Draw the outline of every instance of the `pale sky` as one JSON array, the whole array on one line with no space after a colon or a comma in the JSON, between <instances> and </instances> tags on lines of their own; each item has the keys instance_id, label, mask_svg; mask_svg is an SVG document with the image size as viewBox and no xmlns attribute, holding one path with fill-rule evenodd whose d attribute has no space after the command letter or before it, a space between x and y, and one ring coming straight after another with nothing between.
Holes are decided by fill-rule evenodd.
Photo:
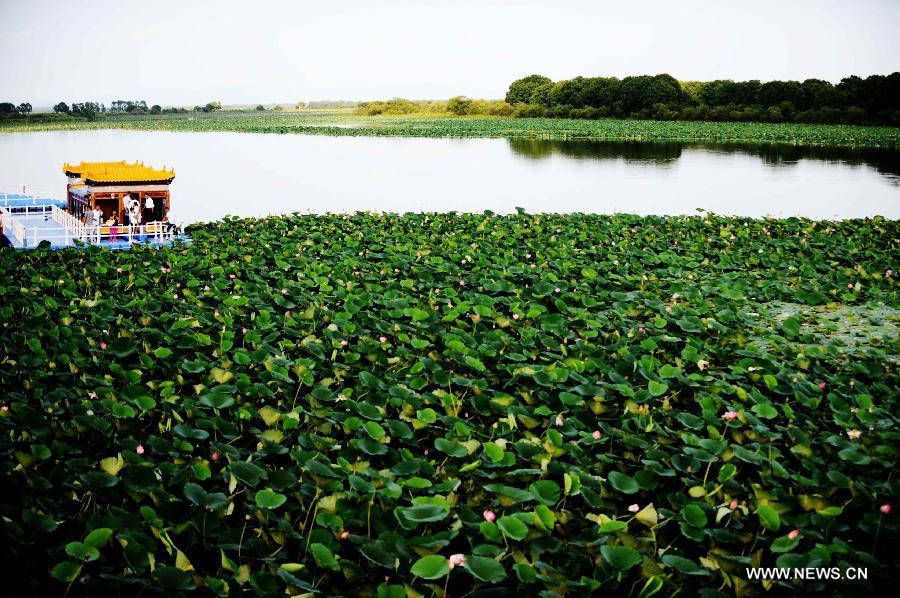
<instances>
[{"instance_id":1,"label":"pale sky","mask_svg":"<svg viewBox=\"0 0 900 598\"><path fill-rule=\"evenodd\" d=\"M320 99L364 100L396 97L442 99L455 95L502 98L511 80L537 72L556 80L573 77L668 73L682 80L823 78L835 82L848 74L886 74L900 69L900 0L692 0L664 1L638 0L429 2L319 1L315 3L255 0L83 0L73 3L57 0L0 0L0 100L46 107L58 101L145 99L149 104L194 105L217 99L225 104L285 102Z\"/></svg>"}]
</instances>

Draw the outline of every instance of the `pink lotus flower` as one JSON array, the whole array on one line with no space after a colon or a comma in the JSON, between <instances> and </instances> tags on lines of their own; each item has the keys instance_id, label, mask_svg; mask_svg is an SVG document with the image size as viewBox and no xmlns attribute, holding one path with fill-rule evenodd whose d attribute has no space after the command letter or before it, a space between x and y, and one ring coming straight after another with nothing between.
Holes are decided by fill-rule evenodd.
<instances>
[{"instance_id":1,"label":"pink lotus flower","mask_svg":"<svg viewBox=\"0 0 900 598\"><path fill-rule=\"evenodd\" d=\"M555 425L558 426L562 426L564 422L563 418L561 414L560 414L556 416L555 421Z\"/></svg>"},{"instance_id":2,"label":"pink lotus flower","mask_svg":"<svg viewBox=\"0 0 900 598\"><path fill-rule=\"evenodd\" d=\"M452 569L458 566L464 566L466 561L465 560L465 556L462 554L453 554L448 558L449 564L449 568Z\"/></svg>"},{"instance_id":3,"label":"pink lotus flower","mask_svg":"<svg viewBox=\"0 0 900 598\"><path fill-rule=\"evenodd\" d=\"M138 444L135 450L136 453L140 455L144 454L145 450L142 444Z\"/></svg>"},{"instance_id":4,"label":"pink lotus flower","mask_svg":"<svg viewBox=\"0 0 900 598\"><path fill-rule=\"evenodd\" d=\"M176 293L174 294L173 295L173 299L178 299L179 297L180 296Z\"/></svg>"},{"instance_id":5,"label":"pink lotus flower","mask_svg":"<svg viewBox=\"0 0 900 598\"><path fill-rule=\"evenodd\" d=\"M560 293L561 291L562 290L558 287L556 287L554 292L556 293Z\"/></svg>"},{"instance_id":6,"label":"pink lotus flower","mask_svg":"<svg viewBox=\"0 0 900 598\"><path fill-rule=\"evenodd\" d=\"M338 395L336 399L336 401L341 402L341 401L345 401L348 399L343 395Z\"/></svg>"},{"instance_id":7,"label":"pink lotus flower","mask_svg":"<svg viewBox=\"0 0 900 598\"><path fill-rule=\"evenodd\" d=\"M0 406L0 411L5 412L3 413L9 412L9 406L5 405L4 404L1 408Z\"/></svg>"},{"instance_id":8,"label":"pink lotus flower","mask_svg":"<svg viewBox=\"0 0 900 598\"><path fill-rule=\"evenodd\" d=\"M382 336L380 337L379 338L379 342L383 344L383 343L387 343L388 339L386 338L388 337Z\"/></svg>"},{"instance_id":9,"label":"pink lotus flower","mask_svg":"<svg viewBox=\"0 0 900 598\"><path fill-rule=\"evenodd\" d=\"M217 462L219 460L220 456L220 455L218 451L213 451L211 454L211 459L213 462Z\"/></svg>"},{"instance_id":10,"label":"pink lotus flower","mask_svg":"<svg viewBox=\"0 0 900 598\"><path fill-rule=\"evenodd\" d=\"M521 316L517 313L516 313L512 316L514 320L518 320L520 317Z\"/></svg>"},{"instance_id":11,"label":"pink lotus flower","mask_svg":"<svg viewBox=\"0 0 900 598\"><path fill-rule=\"evenodd\" d=\"M290 318L292 314L291 310L286 310L285 313L285 317Z\"/></svg>"},{"instance_id":12,"label":"pink lotus flower","mask_svg":"<svg viewBox=\"0 0 900 598\"><path fill-rule=\"evenodd\" d=\"M880 506L880 512L883 514L890 514L892 510L892 506L890 503L886 503Z\"/></svg>"},{"instance_id":13,"label":"pink lotus flower","mask_svg":"<svg viewBox=\"0 0 900 598\"><path fill-rule=\"evenodd\" d=\"M601 438L601 434L600 430L595 430L592 434L593 439L598 440Z\"/></svg>"},{"instance_id":14,"label":"pink lotus flower","mask_svg":"<svg viewBox=\"0 0 900 598\"><path fill-rule=\"evenodd\" d=\"M642 334L645 333L645 328L643 327L639 327L638 331Z\"/></svg>"},{"instance_id":15,"label":"pink lotus flower","mask_svg":"<svg viewBox=\"0 0 900 598\"><path fill-rule=\"evenodd\" d=\"M120 267L116 269L117 274L118 273L122 273L122 271L123 271L121 267Z\"/></svg>"},{"instance_id":16,"label":"pink lotus flower","mask_svg":"<svg viewBox=\"0 0 900 598\"><path fill-rule=\"evenodd\" d=\"M211 288L207 285L205 286L204 287L204 291L209 291L210 289Z\"/></svg>"},{"instance_id":17,"label":"pink lotus flower","mask_svg":"<svg viewBox=\"0 0 900 598\"><path fill-rule=\"evenodd\" d=\"M722 418L726 420L731 421L735 419L739 416L738 412L732 411L726 411L722 416Z\"/></svg>"},{"instance_id":18,"label":"pink lotus flower","mask_svg":"<svg viewBox=\"0 0 900 598\"><path fill-rule=\"evenodd\" d=\"M233 280L236 279L236 275L234 274L230 274L229 277L229 279Z\"/></svg>"},{"instance_id":19,"label":"pink lotus flower","mask_svg":"<svg viewBox=\"0 0 900 598\"><path fill-rule=\"evenodd\" d=\"M820 389L824 390L826 387L826 383L824 382L820 382L818 385L819 389Z\"/></svg>"},{"instance_id":20,"label":"pink lotus flower","mask_svg":"<svg viewBox=\"0 0 900 598\"><path fill-rule=\"evenodd\" d=\"M343 339L340 341L340 345L343 346L347 346L348 342L347 340Z\"/></svg>"},{"instance_id":21,"label":"pink lotus flower","mask_svg":"<svg viewBox=\"0 0 900 598\"><path fill-rule=\"evenodd\" d=\"M344 530L344 531L341 532L340 537L341 540L347 540L345 539L349 538L349 531Z\"/></svg>"},{"instance_id":22,"label":"pink lotus flower","mask_svg":"<svg viewBox=\"0 0 900 598\"><path fill-rule=\"evenodd\" d=\"M248 328L244 327L243 329L242 327L242 332L243 334L247 334L248 332Z\"/></svg>"},{"instance_id":23,"label":"pink lotus flower","mask_svg":"<svg viewBox=\"0 0 900 598\"><path fill-rule=\"evenodd\" d=\"M733 499L729 505L731 510L733 510L737 509L738 505L738 501L735 499Z\"/></svg>"},{"instance_id":24,"label":"pink lotus flower","mask_svg":"<svg viewBox=\"0 0 900 598\"><path fill-rule=\"evenodd\" d=\"M636 513L640 511L640 508L638 504L633 504L628 507L628 511L632 513Z\"/></svg>"},{"instance_id":25,"label":"pink lotus flower","mask_svg":"<svg viewBox=\"0 0 900 598\"><path fill-rule=\"evenodd\" d=\"M100 345L101 350L105 350L107 349L107 345L105 342L101 342Z\"/></svg>"},{"instance_id":26,"label":"pink lotus flower","mask_svg":"<svg viewBox=\"0 0 900 598\"><path fill-rule=\"evenodd\" d=\"M852 429L846 432L849 439L858 439L862 436L862 432L856 429Z\"/></svg>"},{"instance_id":27,"label":"pink lotus flower","mask_svg":"<svg viewBox=\"0 0 900 598\"><path fill-rule=\"evenodd\" d=\"M665 310L667 313L671 313L672 311L672 307L670 306L666 306Z\"/></svg>"},{"instance_id":28,"label":"pink lotus flower","mask_svg":"<svg viewBox=\"0 0 900 598\"><path fill-rule=\"evenodd\" d=\"M793 530L789 532L788 537L790 540L794 540L798 538L800 534L799 530L797 529L793 529Z\"/></svg>"},{"instance_id":29,"label":"pink lotus flower","mask_svg":"<svg viewBox=\"0 0 900 598\"><path fill-rule=\"evenodd\" d=\"M89 398L94 400L98 398L98 395L94 392L89 392L88 394Z\"/></svg>"},{"instance_id":30,"label":"pink lotus flower","mask_svg":"<svg viewBox=\"0 0 900 598\"><path fill-rule=\"evenodd\" d=\"M496 518L496 514L493 511L489 510L485 510L484 512L483 510L483 515L484 519L488 522L494 522Z\"/></svg>"}]
</instances>

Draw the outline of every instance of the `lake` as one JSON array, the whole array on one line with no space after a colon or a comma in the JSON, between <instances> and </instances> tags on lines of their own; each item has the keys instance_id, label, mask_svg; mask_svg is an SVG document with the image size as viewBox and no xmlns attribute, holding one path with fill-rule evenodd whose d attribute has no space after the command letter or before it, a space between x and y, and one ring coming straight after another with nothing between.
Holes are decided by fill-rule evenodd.
<instances>
[{"instance_id":1,"label":"lake","mask_svg":"<svg viewBox=\"0 0 900 598\"><path fill-rule=\"evenodd\" d=\"M382 211L425 211L512 212L519 206L530 212L569 212L657 214L695 214L699 208L721 214L748 216L801 216L818 219L882 216L893 219L900 217L900 152L768 145L658 143L484 139L349 137L206 132L193 133L100 130L0 134L0 187L65 192L64 161L142 160L149 165L174 167L173 204L179 219L188 222L215 220L226 215L257 216L295 212Z\"/></svg>"}]
</instances>

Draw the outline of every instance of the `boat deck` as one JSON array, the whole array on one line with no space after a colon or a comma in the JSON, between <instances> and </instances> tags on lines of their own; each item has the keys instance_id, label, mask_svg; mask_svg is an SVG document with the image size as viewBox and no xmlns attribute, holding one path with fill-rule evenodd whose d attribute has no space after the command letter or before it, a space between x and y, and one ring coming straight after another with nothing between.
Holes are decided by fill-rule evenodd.
<instances>
[{"instance_id":1,"label":"boat deck","mask_svg":"<svg viewBox=\"0 0 900 598\"><path fill-rule=\"evenodd\" d=\"M140 228L145 233L131 235L119 233L114 241L108 227L96 228L85 227L76 221L61 208L65 205L61 200L39 198L21 195L0 195L0 225L6 245L19 249L35 249L45 240L53 250L69 247L94 246L111 249L128 249L137 244L148 244L154 246L163 246L170 245L178 241L189 242L190 238L182 234L163 233L162 225L153 224Z\"/></svg>"}]
</instances>

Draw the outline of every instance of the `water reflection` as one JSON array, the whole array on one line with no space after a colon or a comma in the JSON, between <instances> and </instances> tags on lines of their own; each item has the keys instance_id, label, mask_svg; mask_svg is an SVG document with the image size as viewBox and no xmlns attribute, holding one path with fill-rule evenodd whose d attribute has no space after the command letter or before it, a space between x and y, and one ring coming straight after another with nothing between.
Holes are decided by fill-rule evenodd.
<instances>
[{"instance_id":1,"label":"water reflection","mask_svg":"<svg viewBox=\"0 0 900 598\"><path fill-rule=\"evenodd\" d=\"M541 159L556 155L579 159L620 159L664 165L675 161L681 157L684 145L679 143L647 142L614 142L575 140L509 139L510 148L514 154L533 159Z\"/></svg>"},{"instance_id":2,"label":"water reflection","mask_svg":"<svg viewBox=\"0 0 900 598\"><path fill-rule=\"evenodd\" d=\"M624 160L629 162L646 163L661 167L673 164L687 152L704 152L718 154L736 154L760 158L765 165L773 167L788 167L797 165L801 160L810 160L833 164L870 167L888 179L891 184L900 186L900 152L880 149L826 147L779 144L646 142L527 139L508 139L510 149L515 155L538 160L557 155L569 158L592 160Z\"/></svg>"}]
</instances>

